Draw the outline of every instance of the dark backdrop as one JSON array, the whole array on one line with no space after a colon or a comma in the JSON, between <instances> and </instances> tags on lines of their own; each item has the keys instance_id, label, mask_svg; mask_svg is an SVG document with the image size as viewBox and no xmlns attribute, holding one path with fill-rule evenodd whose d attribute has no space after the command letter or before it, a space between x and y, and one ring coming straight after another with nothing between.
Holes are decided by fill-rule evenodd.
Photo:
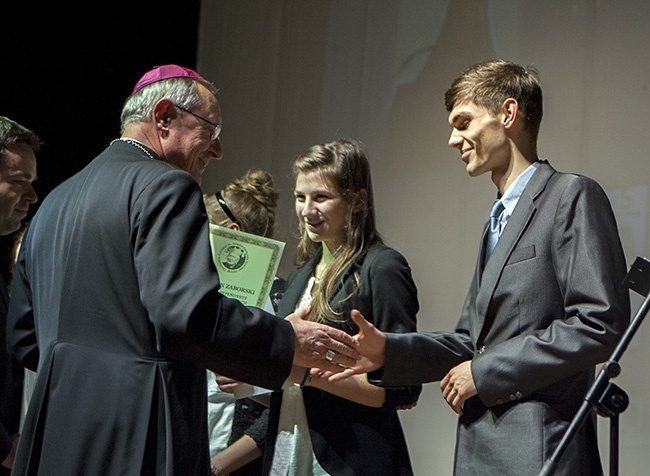
<instances>
[{"instance_id":1,"label":"dark backdrop","mask_svg":"<svg viewBox=\"0 0 650 476\"><path fill-rule=\"evenodd\" d=\"M103 2L59 1L52 2L20 1L3 2L0 11L0 113L35 131L43 141L42 151L37 155L38 177L35 186L40 202L57 185L82 168L119 135L119 117L122 105L140 76L154 65L176 63L194 68L196 64L197 34L200 6L200 0L113 1ZM6 256L15 236L0 237L0 256ZM9 263L5 260L2 264L2 273L6 275ZM38 208L38 203L32 207L28 220Z\"/></svg>"}]
</instances>

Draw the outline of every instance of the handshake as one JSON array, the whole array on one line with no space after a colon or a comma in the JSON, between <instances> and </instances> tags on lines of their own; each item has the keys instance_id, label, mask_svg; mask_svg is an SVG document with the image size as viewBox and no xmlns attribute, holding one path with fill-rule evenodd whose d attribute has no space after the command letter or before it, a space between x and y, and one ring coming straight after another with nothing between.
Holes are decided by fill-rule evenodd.
<instances>
[{"instance_id":1,"label":"handshake","mask_svg":"<svg viewBox=\"0 0 650 476\"><path fill-rule=\"evenodd\" d=\"M359 333L352 336L338 329L326 325L304 320L310 311L309 305L300 309L286 318L293 325L295 337L294 365L306 368L311 368L311 376L315 375L333 382L350 376L375 370L383 366L386 339L386 335L365 319L358 310L352 310L351 318L359 328Z\"/></svg>"},{"instance_id":2,"label":"handshake","mask_svg":"<svg viewBox=\"0 0 650 476\"><path fill-rule=\"evenodd\" d=\"M310 311L309 306L300 309L286 318L293 325L296 341L292 371L287 382L302 383L309 376L334 382L347 378L353 375L366 373L381 367L384 361L385 335L365 319L358 310L353 310L350 315L359 328L359 333L353 336L333 327L305 320ZM221 391L234 394L238 398L245 396L251 397L265 405L269 405L264 392L250 390L260 388L217 374L216 380ZM304 373L307 368L309 374Z\"/></svg>"}]
</instances>

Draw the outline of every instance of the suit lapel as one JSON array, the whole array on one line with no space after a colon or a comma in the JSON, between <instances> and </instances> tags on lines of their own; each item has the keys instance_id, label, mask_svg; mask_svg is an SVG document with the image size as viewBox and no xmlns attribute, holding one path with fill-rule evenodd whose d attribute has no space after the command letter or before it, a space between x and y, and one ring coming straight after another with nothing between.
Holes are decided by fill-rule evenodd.
<instances>
[{"instance_id":1,"label":"suit lapel","mask_svg":"<svg viewBox=\"0 0 650 476\"><path fill-rule=\"evenodd\" d=\"M305 263L292 272L286 284L286 289L283 295L278 312L279 317L284 317L294 312L296 306L300 300L309 280L312 275L321 255L320 250Z\"/></svg>"},{"instance_id":2,"label":"suit lapel","mask_svg":"<svg viewBox=\"0 0 650 476\"><path fill-rule=\"evenodd\" d=\"M489 227L489 219L485 224L483 230L479 252L479 257L476 264L476 281L480 287L483 275L486 248L487 238Z\"/></svg>"},{"instance_id":3,"label":"suit lapel","mask_svg":"<svg viewBox=\"0 0 650 476\"><path fill-rule=\"evenodd\" d=\"M365 250L355 261L354 263L349 263L346 268L343 274L336 285L333 291L330 303L335 311L340 312L341 310L341 303L345 302L348 298L348 294L351 290L350 287L345 287L344 285L349 280L355 281L354 272L360 269L371 250Z\"/></svg>"},{"instance_id":4,"label":"suit lapel","mask_svg":"<svg viewBox=\"0 0 650 476\"><path fill-rule=\"evenodd\" d=\"M287 285L285 292L282 298L279 313L280 317L285 317L289 314L293 313L297 304L298 303L310 277L312 274L313 268L311 260L303 266L295 270L293 275Z\"/></svg>"},{"instance_id":5,"label":"suit lapel","mask_svg":"<svg viewBox=\"0 0 650 476\"><path fill-rule=\"evenodd\" d=\"M481 330L477 343L479 347L490 329L497 311L488 316L488 309L502 273L509 258L528 227L535 214L537 209L535 201L544 190L548 181L555 171L546 161L541 161L540 166L531 178L520 198L499 240L498 244L483 271L480 275L480 266L483 250L479 258L478 271L480 279L476 299L476 309L479 326ZM484 233L485 235L487 228L487 224Z\"/></svg>"}]
</instances>

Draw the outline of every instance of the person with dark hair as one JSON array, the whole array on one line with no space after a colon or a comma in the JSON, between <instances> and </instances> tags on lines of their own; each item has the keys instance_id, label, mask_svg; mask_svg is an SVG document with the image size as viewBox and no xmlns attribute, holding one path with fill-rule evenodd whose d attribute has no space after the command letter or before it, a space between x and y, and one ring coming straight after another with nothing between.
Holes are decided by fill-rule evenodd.
<instances>
[{"instance_id":1,"label":"person with dark hair","mask_svg":"<svg viewBox=\"0 0 650 476\"><path fill-rule=\"evenodd\" d=\"M32 184L37 176L36 154L40 151L41 141L34 132L6 117L0 115L0 235L8 235L19 230L24 219L27 215L30 206L37 201L37 196ZM18 440L23 384L23 368L6 352L6 326L9 292L4 279L0 276L0 354L0 475L9 474L12 467Z\"/></svg>"},{"instance_id":2,"label":"person with dark hair","mask_svg":"<svg viewBox=\"0 0 650 476\"><path fill-rule=\"evenodd\" d=\"M312 303L308 319L354 334L359 330L349 317L351 309L360 309L379 328L387 332L412 332L416 330L416 317L419 307L416 287L407 261L398 251L385 245L377 229L370 166L365 149L359 141L341 139L316 145L294 159L293 166L295 205L301 236L295 255L298 268L287 278L287 286L278 313L283 318L307 303ZM311 379L309 369L295 366L292 372L294 385L272 395L264 457L265 471L275 475L413 475L408 449L397 410L415 407L421 391L421 384L387 389L372 385L365 374L333 384L323 380Z\"/></svg>"},{"instance_id":3,"label":"person with dark hair","mask_svg":"<svg viewBox=\"0 0 650 476\"><path fill-rule=\"evenodd\" d=\"M608 359L629 322L630 314L629 294L624 282L627 269L613 211L605 192L594 180L581 175L557 172L546 160L539 159L536 142L542 117L542 91L536 70L510 62L497 60L475 64L454 81L444 96L452 130L448 145L457 149L470 177L489 173L498 193L484 231L474 275L455 332L387 334L374 327L355 312L354 319L360 327L360 348L365 357L355 371L364 372L383 366L381 385L391 386L440 381L442 396L459 416L454 467L455 476L504 475L519 476L538 475L564 435L594 379L596 365ZM594 417L585 421L572 440L553 474L566 476L602 474ZM335 380L348 374L328 378Z\"/></svg>"},{"instance_id":4,"label":"person with dark hair","mask_svg":"<svg viewBox=\"0 0 650 476\"><path fill-rule=\"evenodd\" d=\"M210 473L206 408L206 368L270 389L281 388L294 364L311 366L321 364L336 372L357 362L356 342L345 332L301 319L309 310L304 308L284 320L221 295L219 277L211 255L207 220L200 187L202 175L211 159L221 159L221 114L215 86L193 70L176 65L162 65L142 76L122 107L120 136L84 168L51 191L32 219L21 246L12 287L7 336L9 350L24 367L39 371L14 464L15 474L92 475L206 475ZM327 351L337 353L333 363L326 359Z\"/></svg>"}]
</instances>

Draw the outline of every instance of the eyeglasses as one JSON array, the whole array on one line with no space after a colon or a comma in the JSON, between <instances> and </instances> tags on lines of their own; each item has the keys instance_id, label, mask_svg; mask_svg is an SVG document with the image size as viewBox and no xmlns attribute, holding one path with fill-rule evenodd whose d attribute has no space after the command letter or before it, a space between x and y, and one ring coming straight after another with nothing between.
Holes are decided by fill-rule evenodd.
<instances>
[{"instance_id":1,"label":"eyeglasses","mask_svg":"<svg viewBox=\"0 0 650 476\"><path fill-rule=\"evenodd\" d=\"M214 127L210 137L211 141L215 141L219 139L220 134L221 130L221 125L213 122L179 105L175 104L173 105L181 110L190 114Z\"/></svg>"}]
</instances>

